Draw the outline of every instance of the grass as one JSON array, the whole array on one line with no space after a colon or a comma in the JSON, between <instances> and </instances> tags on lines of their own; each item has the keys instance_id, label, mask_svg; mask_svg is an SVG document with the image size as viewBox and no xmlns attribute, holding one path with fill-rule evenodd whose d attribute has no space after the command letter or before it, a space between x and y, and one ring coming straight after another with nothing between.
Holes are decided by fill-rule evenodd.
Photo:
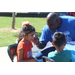
<instances>
[{"instance_id":1,"label":"grass","mask_svg":"<svg viewBox=\"0 0 75 75\"><path fill-rule=\"evenodd\" d=\"M7 46L11 44L15 43L15 42L17 38L15 35L19 33L18 32L14 33L10 32L6 32L2 31L0 33L0 47Z\"/></svg>"},{"instance_id":2,"label":"grass","mask_svg":"<svg viewBox=\"0 0 75 75\"><path fill-rule=\"evenodd\" d=\"M15 20L15 28L18 29L16 28L21 28L22 22L25 21L29 21L31 25L32 24L35 28L36 30L35 34L39 37L40 37L42 30L46 23L46 18L42 18L30 17L16 17ZM15 36L18 35L19 33L19 31L17 32L12 32L7 30L3 30L3 32L1 29L0 34L0 47L9 46L7 45L14 44L16 40L17 39L19 38ZM12 24L12 17L0 17L0 29L6 28L10 29Z\"/></svg>"}]
</instances>

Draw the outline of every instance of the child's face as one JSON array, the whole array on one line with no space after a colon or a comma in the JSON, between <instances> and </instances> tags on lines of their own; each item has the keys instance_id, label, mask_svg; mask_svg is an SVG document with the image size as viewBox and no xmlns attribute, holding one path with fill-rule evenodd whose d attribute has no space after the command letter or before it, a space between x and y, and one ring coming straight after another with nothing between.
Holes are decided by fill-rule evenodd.
<instances>
[{"instance_id":1,"label":"child's face","mask_svg":"<svg viewBox=\"0 0 75 75\"><path fill-rule=\"evenodd\" d=\"M25 39L28 41L32 41L34 38L35 32L31 32L31 33L25 36Z\"/></svg>"}]
</instances>

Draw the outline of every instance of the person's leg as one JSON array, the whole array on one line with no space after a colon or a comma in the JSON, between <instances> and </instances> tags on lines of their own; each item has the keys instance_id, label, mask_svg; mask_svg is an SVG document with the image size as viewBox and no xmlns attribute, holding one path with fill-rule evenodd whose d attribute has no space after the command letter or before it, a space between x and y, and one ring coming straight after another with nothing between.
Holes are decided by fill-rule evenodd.
<instances>
[{"instance_id":1,"label":"person's leg","mask_svg":"<svg viewBox=\"0 0 75 75\"><path fill-rule=\"evenodd\" d=\"M41 51L35 55L35 58L38 60L42 58L42 56L48 56L48 53L52 51L55 51L55 47L50 47L46 49L42 51Z\"/></svg>"}]
</instances>

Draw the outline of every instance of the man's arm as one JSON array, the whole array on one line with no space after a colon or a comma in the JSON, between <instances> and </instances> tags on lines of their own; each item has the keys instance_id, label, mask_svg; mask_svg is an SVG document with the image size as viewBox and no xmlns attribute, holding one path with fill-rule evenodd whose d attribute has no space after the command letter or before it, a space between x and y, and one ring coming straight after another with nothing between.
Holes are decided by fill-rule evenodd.
<instances>
[{"instance_id":1,"label":"man's arm","mask_svg":"<svg viewBox=\"0 0 75 75\"><path fill-rule=\"evenodd\" d=\"M43 49L46 45L45 43L40 42L37 44L36 45L39 49Z\"/></svg>"},{"instance_id":2,"label":"man's arm","mask_svg":"<svg viewBox=\"0 0 75 75\"><path fill-rule=\"evenodd\" d=\"M36 36L33 37L35 38L31 41L40 49L42 49L47 45L45 43L39 42L39 38Z\"/></svg>"}]
</instances>

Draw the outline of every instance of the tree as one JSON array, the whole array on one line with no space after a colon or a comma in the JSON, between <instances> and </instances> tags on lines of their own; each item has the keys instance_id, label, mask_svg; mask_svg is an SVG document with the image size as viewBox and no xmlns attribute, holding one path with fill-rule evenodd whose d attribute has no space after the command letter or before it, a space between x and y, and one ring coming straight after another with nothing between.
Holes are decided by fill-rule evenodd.
<instances>
[{"instance_id":1,"label":"tree","mask_svg":"<svg viewBox=\"0 0 75 75\"><path fill-rule=\"evenodd\" d=\"M13 12L12 15L12 27L10 28L15 29L15 12Z\"/></svg>"}]
</instances>

